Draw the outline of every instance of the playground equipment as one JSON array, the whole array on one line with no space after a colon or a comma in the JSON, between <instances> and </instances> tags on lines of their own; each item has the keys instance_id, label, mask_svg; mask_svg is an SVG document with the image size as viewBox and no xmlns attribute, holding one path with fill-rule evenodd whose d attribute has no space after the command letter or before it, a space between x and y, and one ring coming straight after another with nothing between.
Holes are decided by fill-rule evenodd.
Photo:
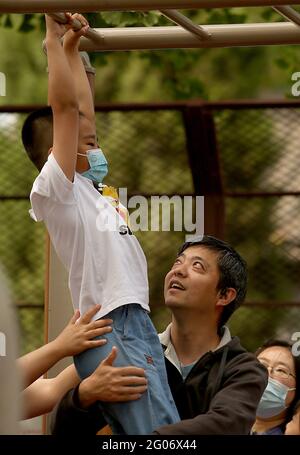
<instances>
[{"instance_id":1,"label":"playground equipment","mask_svg":"<svg viewBox=\"0 0 300 455\"><path fill-rule=\"evenodd\" d=\"M0 13L51 13L57 21L64 22L64 11L80 12L123 11L146 11L157 10L175 24L165 27L126 27L90 29L86 36L81 38L80 50L93 51L110 51L148 49L194 48L215 48L219 47L300 44L300 14L290 5L291 1L279 0L13 0L0 0ZM46 341L55 337L61 330L70 316L72 306L67 285L67 277L51 245L49 245L46 291L46 312L45 316L46 326ZM284 17L284 22L244 24L235 24L213 25L195 24L179 10L209 8L246 7L262 7L268 6L276 11L279 17ZM56 374L63 364L51 371L50 376ZM296 2L291 3L295 5L300 5L300 1ZM81 27L74 21L74 27Z\"/></svg>"},{"instance_id":2,"label":"playground equipment","mask_svg":"<svg viewBox=\"0 0 300 455\"><path fill-rule=\"evenodd\" d=\"M300 44L300 14L290 6L288 1L278 0L108 0L16 0L12 2L8 0L0 0L0 13L53 13L57 21L64 21L64 15L55 13L59 11L94 12L99 11L143 11L158 10L171 21L178 25L165 27L136 27L91 29L86 37L82 38L81 45L81 50L94 51L108 51L146 49L188 48L206 48L240 46L250 46L284 44ZM239 7L271 6L278 14L285 18L285 22L245 24L203 25L195 24L177 9L189 9ZM300 4L299 2L292 1L293 4Z\"/></svg>"}]
</instances>

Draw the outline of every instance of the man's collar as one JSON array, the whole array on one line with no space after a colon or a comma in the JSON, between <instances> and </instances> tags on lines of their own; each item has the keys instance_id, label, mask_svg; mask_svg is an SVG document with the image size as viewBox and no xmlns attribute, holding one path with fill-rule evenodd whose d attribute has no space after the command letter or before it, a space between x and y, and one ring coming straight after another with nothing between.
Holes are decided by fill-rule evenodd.
<instances>
[{"instance_id":1,"label":"man's collar","mask_svg":"<svg viewBox=\"0 0 300 455\"><path fill-rule=\"evenodd\" d=\"M172 323L170 323L166 328L164 332L163 332L158 335L160 340L160 342L163 346L168 347L168 346L171 342L171 329ZM230 342L231 338L230 329L226 326L222 326L223 334L219 344L218 345L214 350L215 351Z\"/></svg>"},{"instance_id":2,"label":"man's collar","mask_svg":"<svg viewBox=\"0 0 300 455\"><path fill-rule=\"evenodd\" d=\"M223 326L221 330L222 330L223 334L219 344L218 345L213 351L215 351L221 348L230 342L232 338L231 335L229 328L227 326Z\"/></svg>"},{"instance_id":3,"label":"man's collar","mask_svg":"<svg viewBox=\"0 0 300 455\"><path fill-rule=\"evenodd\" d=\"M167 347L168 345L171 341L171 327L172 323L170 323L166 328L164 332L158 334L160 341L160 342L163 346Z\"/></svg>"},{"instance_id":4,"label":"man's collar","mask_svg":"<svg viewBox=\"0 0 300 455\"><path fill-rule=\"evenodd\" d=\"M180 373L181 371L180 362L178 358L174 347L171 341L171 329L172 323L170 323L165 330L165 331L159 334L159 338L161 343L165 348L164 354L167 359L177 368ZM226 326L222 327L223 334L219 344L213 351L215 351L221 348L227 344L231 341L231 336L229 328Z\"/></svg>"}]
</instances>

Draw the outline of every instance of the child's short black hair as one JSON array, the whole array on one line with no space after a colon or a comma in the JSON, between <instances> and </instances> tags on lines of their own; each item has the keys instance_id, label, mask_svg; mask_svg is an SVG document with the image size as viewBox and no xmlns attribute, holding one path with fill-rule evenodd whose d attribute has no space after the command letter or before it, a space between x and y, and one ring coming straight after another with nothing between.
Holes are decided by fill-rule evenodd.
<instances>
[{"instance_id":1,"label":"child's short black hair","mask_svg":"<svg viewBox=\"0 0 300 455\"><path fill-rule=\"evenodd\" d=\"M39 171L41 170L47 160L49 150L53 144L53 116L51 107L47 105L47 107L37 110L29 114L23 125L22 132L22 141L25 149L29 157Z\"/></svg>"}]
</instances>

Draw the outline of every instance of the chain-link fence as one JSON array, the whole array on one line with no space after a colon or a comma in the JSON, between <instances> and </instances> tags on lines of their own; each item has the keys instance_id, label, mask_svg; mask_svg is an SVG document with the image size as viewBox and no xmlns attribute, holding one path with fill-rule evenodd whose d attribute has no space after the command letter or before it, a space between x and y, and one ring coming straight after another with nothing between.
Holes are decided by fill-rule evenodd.
<instances>
[{"instance_id":1,"label":"chain-link fence","mask_svg":"<svg viewBox=\"0 0 300 455\"><path fill-rule=\"evenodd\" d=\"M247 106L237 105L230 108L213 109L216 127L222 174L224 194L226 202L225 236L247 259L249 270L249 290L247 298L249 306L241 309L233 318L232 325L248 347L255 349L262 340L274 336L283 337L290 340L293 333L300 330L300 326L298 317L300 296L299 267L300 251L300 181L298 167L300 160L300 108L292 105L261 105Z\"/></svg>"},{"instance_id":2,"label":"chain-link fence","mask_svg":"<svg viewBox=\"0 0 300 455\"><path fill-rule=\"evenodd\" d=\"M28 212L30 206L28 198L33 181L37 173L31 164L22 148L20 137L20 133L25 114L12 112L6 113L2 111L0 115L0 260L3 265L9 279L15 303L17 305L21 335L20 340L20 348L22 353L29 351L43 344L43 315L45 254L44 241L45 236L43 225L31 222Z\"/></svg>"},{"instance_id":3,"label":"chain-link fence","mask_svg":"<svg viewBox=\"0 0 300 455\"><path fill-rule=\"evenodd\" d=\"M217 192L225 207L225 224L222 213L216 215L225 227L225 238L246 258L249 265L249 291L246 305L233 316L231 326L234 333L239 335L245 346L253 350L266 338L276 335L288 338L299 329L297 319L300 286L298 279L300 249L298 227L300 196L300 183L297 171L297 160L300 153L298 136L300 107L281 107L201 104L199 108L210 114L214 124L221 184ZM101 146L110 164L108 183L119 188L127 188L128 195L142 195L150 200L150 195L192 195L210 156L210 148L204 153L202 144L193 143L191 149L187 131L190 118L187 114L188 105L181 103L172 105L144 106L104 106L97 108L97 129ZM42 224L33 222L28 215L29 204L28 197L32 183L37 173L24 152L21 144L20 133L26 110L1 109L0 119L0 258L9 276L18 311L21 330L22 353L33 349L43 343L43 315L45 260L45 232ZM147 256L150 286L150 300L153 312L153 319L158 329L162 329L170 318L163 305L163 278L173 261L178 247L184 239L184 232L153 232L149 221L148 230L136 233ZM195 128L201 130L201 125L194 116ZM212 168L213 179L216 174ZM204 196L207 191L202 187Z\"/></svg>"}]
</instances>

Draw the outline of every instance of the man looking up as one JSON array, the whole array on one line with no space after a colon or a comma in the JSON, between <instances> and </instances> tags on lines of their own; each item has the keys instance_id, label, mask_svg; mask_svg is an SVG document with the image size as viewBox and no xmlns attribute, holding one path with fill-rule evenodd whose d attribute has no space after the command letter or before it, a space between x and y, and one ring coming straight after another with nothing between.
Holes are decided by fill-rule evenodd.
<instances>
[{"instance_id":1,"label":"man looking up","mask_svg":"<svg viewBox=\"0 0 300 455\"><path fill-rule=\"evenodd\" d=\"M243 302L246 294L247 274L245 261L241 257L230 245L211 236L205 236L192 242L183 243L170 271L166 274L164 291L165 303L172 313L172 322L160 336L165 356L169 384L182 421L177 423L160 427L154 432L161 434L194 435L215 434L249 434L255 418L257 406L267 384L267 373L265 368L248 352L242 347L237 337L231 337L229 329L224 325L233 313ZM58 408L54 428L54 434L76 433L77 424L84 434L92 434L106 423L93 413L96 400L104 401L127 400L126 389L120 385L123 377L122 369L111 366L116 353L112 353L107 361L102 363L92 375L81 382L77 388L68 392Z\"/></svg>"}]
</instances>

